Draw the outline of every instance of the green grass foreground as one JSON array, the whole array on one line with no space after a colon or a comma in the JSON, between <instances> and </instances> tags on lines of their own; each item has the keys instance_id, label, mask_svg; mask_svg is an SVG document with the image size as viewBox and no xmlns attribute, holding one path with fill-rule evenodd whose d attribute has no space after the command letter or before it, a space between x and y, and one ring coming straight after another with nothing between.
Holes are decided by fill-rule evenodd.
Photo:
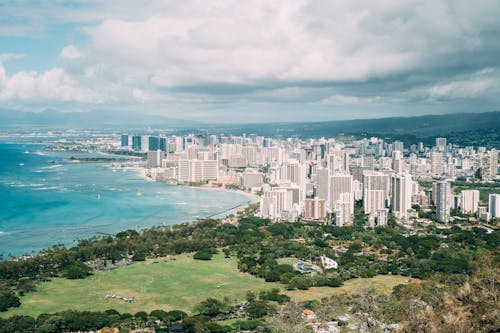
<instances>
[{"instance_id":1,"label":"green grass foreground","mask_svg":"<svg viewBox=\"0 0 500 333\"><path fill-rule=\"evenodd\" d=\"M93 276L83 280L70 280L59 278L38 284L35 291L21 298L22 303L21 307L12 309L0 316L6 317L21 314L35 317L42 313L52 313L67 310L83 310L102 311L114 308L121 313L135 313L139 311L150 311L160 309L167 311L177 309L192 313L195 305L209 297L221 299L228 297L235 302L243 301L247 291L252 290L256 292L273 288L283 288L283 285L276 283L267 283L263 280L241 272L237 268L236 257L227 259L221 254L215 255L211 261L201 261L192 259L192 254L184 254L173 257L149 260L108 272L95 272ZM395 285L408 282L408 278L397 276L378 276L371 279L355 279L347 282L340 288L321 287L303 291L286 291L293 300L300 301L325 297L341 293L356 293L368 286L373 286L381 292L389 293ZM136 301L132 304L118 299L105 299L105 294L113 294L125 297L135 297Z\"/></svg>"}]
</instances>

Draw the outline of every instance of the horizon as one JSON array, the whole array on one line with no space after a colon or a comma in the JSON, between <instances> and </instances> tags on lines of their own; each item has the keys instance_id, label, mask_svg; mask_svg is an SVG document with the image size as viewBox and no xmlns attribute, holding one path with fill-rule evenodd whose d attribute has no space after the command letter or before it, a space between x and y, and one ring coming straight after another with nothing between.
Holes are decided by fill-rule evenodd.
<instances>
[{"instance_id":1,"label":"horizon","mask_svg":"<svg viewBox=\"0 0 500 333\"><path fill-rule=\"evenodd\" d=\"M347 1L317 2L299 0L275 4L257 1L246 4L234 1L222 1L216 4L197 1L177 2L121 2L119 9L110 1L91 2L69 1L54 3L8 3L2 5L0 33L0 100L5 108L31 112L49 109L77 112L105 109L212 123L230 123L289 122L371 119L461 113L491 112L500 108L500 69L500 24L495 15L500 9L498 2L486 1L476 4L460 1L445 2L419 1L388 5L381 2L364 3Z\"/></svg>"}]
</instances>

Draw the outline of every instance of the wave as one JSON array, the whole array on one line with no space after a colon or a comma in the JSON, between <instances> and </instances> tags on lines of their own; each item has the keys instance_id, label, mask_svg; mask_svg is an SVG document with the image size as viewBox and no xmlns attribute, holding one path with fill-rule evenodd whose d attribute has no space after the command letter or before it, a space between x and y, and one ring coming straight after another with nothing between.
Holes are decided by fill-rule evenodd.
<instances>
[{"instance_id":1,"label":"wave","mask_svg":"<svg viewBox=\"0 0 500 333\"><path fill-rule=\"evenodd\" d=\"M66 189L64 187L54 186L51 186L47 187L42 187L32 188L33 191L37 191L52 190L62 190Z\"/></svg>"},{"instance_id":2,"label":"wave","mask_svg":"<svg viewBox=\"0 0 500 333\"><path fill-rule=\"evenodd\" d=\"M38 152L34 153L40 156L47 156L47 154L40 151L36 151Z\"/></svg>"},{"instance_id":3,"label":"wave","mask_svg":"<svg viewBox=\"0 0 500 333\"><path fill-rule=\"evenodd\" d=\"M177 202L174 204L179 205L187 205L187 202Z\"/></svg>"},{"instance_id":4,"label":"wave","mask_svg":"<svg viewBox=\"0 0 500 333\"><path fill-rule=\"evenodd\" d=\"M60 164L55 164L57 165L52 165L39 168L41 169L52 169L57 168L63 166Z\"/></svg>"}]
</instances>

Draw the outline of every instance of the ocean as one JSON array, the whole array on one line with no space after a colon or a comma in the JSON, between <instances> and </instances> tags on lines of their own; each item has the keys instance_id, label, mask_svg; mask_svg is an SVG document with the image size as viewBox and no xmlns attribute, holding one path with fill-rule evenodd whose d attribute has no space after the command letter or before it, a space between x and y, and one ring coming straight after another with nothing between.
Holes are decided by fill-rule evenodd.
<instances>
[{"instance_id":1,"label":"ocean","mask_svg":"<svg viewBox=\"0 0 500 333\"><path fill-rule=\"evenodd\" d=\"M101 163L71 163L69 157L73 156L77 158L93 156L87 153L44 151L42 144L22 143L0 143L0 251L6 259L9 253L18 256L24 254L32 254L56 244L73 245L79 239L85 239L96 235L113 234L126 229L140 229L161 225L168 225L192 221L199 217L205 217L247 203L250 199L242 194L220 191L214 191L155 182L142 179L137 170L112 169Z\"/></svg>"}]
</instances>

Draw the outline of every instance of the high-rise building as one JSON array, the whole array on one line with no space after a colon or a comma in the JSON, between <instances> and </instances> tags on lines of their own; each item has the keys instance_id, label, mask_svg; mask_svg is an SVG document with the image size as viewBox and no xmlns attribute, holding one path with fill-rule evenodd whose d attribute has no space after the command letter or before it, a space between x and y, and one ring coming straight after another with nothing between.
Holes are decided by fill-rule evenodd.
<instances>
[{"instance_id":1,"label":"high-rise building","mask_svg":"<svg viewBox=\"0 0 500 333\"><path fill-rule=\"evenodd\" d=\"M160 150L155 150L157 151L151 151L147 152L147 164L149 168L154 168L159 167L162 165L162 161L165 157L165 153L164 152Z\"/></svg>"},{"instance_id":2,"label":"high-rise building","mask_svg":"<svg viewBox=\"0 0 500 333\"><path fill-rule=\"evenodd\" d=\"M393 177L392 186L392 210L397 218L402 219L406 219L408 216L408 211L411 207L411 199L412 183L412 179L410 174L402 173L404 174L398 174Z\"/></svg>"},{"instance_id":3,"label":"high-rise building","mask_svg":"<svg viewBox=\"0 0 500 333\"><path fill-rule=\"evenodd\" d=\"M379 226L385 226L388 224L388 220L389 210L386 208L382 208L377 211L376 218L376 225Z\"/></svg>"},{"instance_id":4,"label":"high-rise building","mask_svg":"<svg viewBox=\"0 0 500 333\"><path fill-rule=\"evenodd\" d=\"M451 199L451 192L450 183L446 181L441 181L436 183L436 216L439 221L447 223L450 219Z\"/></svg>"},{"instance_id":5,"label":"high-rise building","mask_svg":"<svg viewBox=\"0 0 500 333\"><path fill-rule=\"evenodd\" d=\"M304 216L305 218L312 219L324 219L326 216L326 203L325 199L321 199L317 197L313 198L309 198L305 199Z\"/></svg>"},{"instance_id":6,"label":"high-rise building","mask_svg":"<svg viewBox=\"0 0 500 333\"><path fill-rule=\"evenodd\" d=\"M182 183L193 183L206 181L211 180L216 180L218 177L218 160L194 160L182 159L178 161L178 181Z\"/></svg>"},{"instance_id":7,"label":"high-rise building","mask_svg":"<svg viewBox=\"0 0 500 333\"><path fill-rule=\"evenodd\" d=\"M141 137L141 151L146 152L150 150L149 145L149 135L144 135L142 136Z\"/></svg>"},{"instance_id":8,"label":"high-rise building","mask_svg":"<svg viewBox=\"0 0 500 333\"><path fill-rule=\"evenodd\" d=\"M343 226L352 225L353 223L352 215L351 210L351 204L348 202L338 202L332 212L332 221L333 225L341 227Z\"/></svg>"},{"instance_id":9,"label":"high-rise building","mask_svg":"<svg viewBox=\"0 0 500 333\"><path fill-rule=\"evenodd\" d=\"M490 218L499 218L500 216L500 194L490 194L488 200L488 214Z\"/></svg>"},{"instance_id":10,"label":"high-rise building","mask_svg":"<svg viewBox=\"0 0 500 333\"><path fill-rule=\"evenodd\" d=\"M482 155L481 162L481 179L484 180L491 180L495 178L497 174L498 168L498 152L496 149L492 149L492 150Z\"/></svg>"},{"instance_id":11,"label":"high-rise building","mask_svg":"<svg viewBox=\"0 0 500 333\"><path fill-rule=\"evenodd\" d=\"M121 147L128 147L129 145L129 135L127 134L122 134L121 137Z\"/></svg>"},{"instance_id":12,"label":"high-rise building","mask_svg":"<svg viewBox=\"0 0 500 333\"><path fill-rule=\"evenodd\" d=\"M398 141L397 140L393 142L393 151L400 151L402 154L404 150L404 143L400 141Z\"/></svg>"},{"instance_id":13,"label":"high-rise building","mask_svg":"<svg viewBox=\"0 0 500 333\"><path fill-rule=\"evenodd\" d=\"M328 201L329 195L329 173L328 169L324 168L319 168L317 169L316 170L316 176L315 180L316 188L316 196L320 198L324 199Z\"/></svg>"},{"instance_id":14,"label":"high-rise building","mask_svg":"<svg viewBox=\"0 0 500 333\"><path fill-rule=\"evenodd\" d=\"M329 193L328 202L330 210L334 209L336 203L340 200L343 193L348 193L353 202L354 201L352 180L352 176L348 174L335 174L329 177ZM354 207L354 205L351 206Z\"/></svg>"},{"instance_id":15,"label":"high-rise building","mask_svg":"<svg viewBox=\"0 0 500 333\"><path fill-rule=\"evenodd\" d=\"M398 150L394 150L392 156L392 168L395 172L396 173L403 173L404 171L404 164L403 155L402 151Z\"/></svg>"},{"instance_id":16,"label":"high-rise building","mask_svg":"<svg viewBox=\"0 0 500 333\"><path fill-rule=\"evenodd\" d=\"M442 137L437 137L435 140L436 147L437 151L442 152L444 152L446 149L447 143L447 139Z\"/></svg>"},{"instance_id":17,"label":"high-rise building","mask_svg":"<svg viewBox=\"0 0 500 333\"><path fill-rule=\"evenodd\" d=\"M134 135L132 138L132 146L133 150L137 151L141 151L142 149L142 137L140 136Z\"/></svg>"},{"instance_id":18,"label":"high-rise building","mask_svg":"<svg viewBox=\"0 0 500 333\"><path fill-rule=\"evenodd\" d=\"M363 203L364 209L364 213L367 214L371 214L376 212L380 209L385 208L385 201L384 192L381 190L366 190L364 193Z\"/></svg>"},{"instance_id":19,"label":"high-rise building","mask_svg":"<svg viewBox=\"0 0 500 333\"><path fill-rule=\"evenodd\" d=\"M384 200L388 199L390 192L390 179L388 174L382 172L378 172L369 170L364 170L362 179L363 185L363 191L372 190L382 190L383 194Z\"/></svg>"},{"instance_id":20,"label":"high-rise building","mask_svg":"<svg viewBox=\"0 0 500 333\"><path fill-rule=\"evenodd\" d=\"M441 152L431 152L431 174L434 176L439 176L443 174L443 156Z\"/></svg>"},{"instance_id":21,"label":"high-rise building","mask_svg":"<svg viewBox=\"0 0 500 333\"><path fill-rule=\"evenodd\" d=\"M474 214L477 213L479 205L480 195L479 191L477 190L462 190L460 196L460 204L461 212L465 214L469 214L470 213Z\"/></svg>"},{"instance_id":22,"label":"high-rise building","mask_svg":"<svg viewBox=\"0 0 500 333\"><path fill-rule=\"evenodd\" d=\"M149 136L148 141L148 150L151 151L156 151L160 149L160 138L155 136Z\"/></svg>"}]
</instances>

